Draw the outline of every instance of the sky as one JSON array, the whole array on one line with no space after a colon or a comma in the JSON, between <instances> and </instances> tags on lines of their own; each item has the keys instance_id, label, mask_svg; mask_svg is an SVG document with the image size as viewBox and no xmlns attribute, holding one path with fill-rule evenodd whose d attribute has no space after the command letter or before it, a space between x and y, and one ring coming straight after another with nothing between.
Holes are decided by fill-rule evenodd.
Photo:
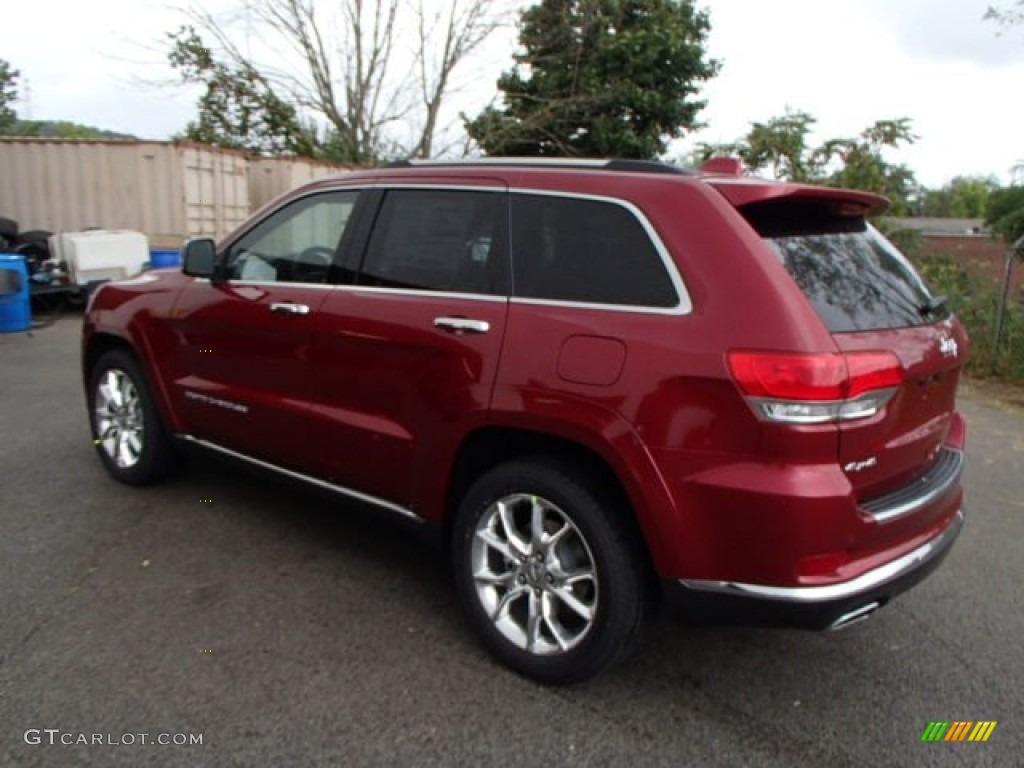
<instances>
[{"instance_id":1,"label":"sky","mask_svg":"<svg viewBox=\"0 0 1024 768\"><path fill-rule=\"evenodd\" d=\"M709 53L723 63L719 75L705 86L702 96L709 103L699 117L708 127L674 144L671 153L683 155L699 141L724 142L743 136L752 121L764 121L789 109L809 112L817 118L817 140L856 135L874 120L909 116L918 139L914 145L889 154L889 160L908 165L925 185L937 187L957 175L993 175L1008 184L1012 167L1024 161L1024 107L1019 96L1024 90L1024 26L1004 31L983 17L989 0L705 0L697 4L710 12ZM22 118L70 120L152 139L167 139L195 116L196 90L173 85L174 73L167 67L165 34L182 23L181 11L158 0L35 0L6 4L4 40L0 54L28 79L17 108ZM508 28L491 39L483 54L462 71L462 90L452 107L473 114L494 97L496 76L510 65L516 34ZM207 7L223 6L239 0L208 0Z\"/></svg>"}]
</instances>

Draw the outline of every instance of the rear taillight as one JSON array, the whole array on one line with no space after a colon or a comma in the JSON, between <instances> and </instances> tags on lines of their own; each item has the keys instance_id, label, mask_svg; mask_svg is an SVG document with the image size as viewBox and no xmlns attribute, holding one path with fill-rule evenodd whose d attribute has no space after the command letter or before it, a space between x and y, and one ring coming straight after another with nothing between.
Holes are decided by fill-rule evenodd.
<instances>
[{"instance_id":1,"label":"rear taillight","mask_svg":"<svg viewBox=\"0 0 1024 768\"><path fill-rule=\"evenodd\" d=\"M903 380L903 369L897 357L891 352L826 353L814 355L740 351L731 351L727 358L733 378L760 418L771 421L804 424L815 424L867 418L879 412L893 395Z\"/></svg>"}]
</instances>

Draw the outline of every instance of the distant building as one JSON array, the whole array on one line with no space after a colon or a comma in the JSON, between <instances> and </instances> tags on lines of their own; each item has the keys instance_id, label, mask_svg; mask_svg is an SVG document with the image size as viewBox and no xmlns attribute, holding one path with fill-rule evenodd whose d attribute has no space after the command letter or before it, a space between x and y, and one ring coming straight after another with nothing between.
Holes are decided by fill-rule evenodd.
<instances>
[{"instance_id":1,"label":"distant building","mask_svg":"<svg viewBox=\"0 0 1024 768\"><path fill-rule=\"evenodd\" d=\"M893 229L911 230L921 233L924 254L947 254L955 257L964 268L974 273L986 276L1000 284L1003 277L1007 247L1005 242L991 234L981 219L962 219L919 217L891 218L885 218L886 225ZM1018 265L1014 270L1011 281L1010 296L1024 300L1024 267Z\"/></svg>"}]
</instances>

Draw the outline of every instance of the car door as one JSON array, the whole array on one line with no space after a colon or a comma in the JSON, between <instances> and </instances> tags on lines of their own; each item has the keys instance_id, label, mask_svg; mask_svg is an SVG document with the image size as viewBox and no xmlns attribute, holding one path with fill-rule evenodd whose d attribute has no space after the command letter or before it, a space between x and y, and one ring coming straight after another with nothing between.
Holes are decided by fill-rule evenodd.
<instances>
[{"instance_id":1,"label":"car door","mask_svg":"<svg viewBox=\"0 0 1024 768\"><path fill-rule=\"evenodd\" d=\"M285 466L304 468L310 464L310 402L315 392L309 368L314 322L340 270L336 261L358 204L359 191L348 190L317 193L299 198L274 211L234 241L223 251L228 273L226 281L194 280L181 292L174 311L178 341L178 364L171 394L191 434L225 447Z\"/></svg>"},{"instance_id":2,"label":"car door","mask_svg":"<svg viewBox=\"0 0 1024 768\"><path fill-rule=\"evenodd\" d=\"M357 283L331 292L317 317L318 334L312 357L319 391L313 407L316 418L316 443L321 446L321 474L341 485L412 508L426 485L443 481L458 440L489 407L508 309L507 191L501 182L473 180L474 188L392 188L379 190L372 232L368 235Z\"/></svg>"}]
</instances>

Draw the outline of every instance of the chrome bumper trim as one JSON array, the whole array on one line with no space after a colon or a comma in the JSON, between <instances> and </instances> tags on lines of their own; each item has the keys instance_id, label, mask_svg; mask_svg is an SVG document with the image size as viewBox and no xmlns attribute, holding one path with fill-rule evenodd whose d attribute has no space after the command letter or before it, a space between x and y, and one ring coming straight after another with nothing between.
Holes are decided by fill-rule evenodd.
<instances>
[{"instance_id":1,"label":"chrome bumper trim","mask_svg":"<svg viewBox=\"0 0 1024 768\"><path fill-rule=\"evenodd\" d=\"M959 509L953 520L942 532L910 552L849 581L830 585L803 587L789 587L709 580L678 580L683 587L698 591L722 593L766 600L808 604L852 598L887 584L913 572L944 552L958 536L964 523L963 511Z\"/></svg>"},{"instance_id":2,"label":"chrome bumper trim","mask_svg":"<svg viewBox=\"0 0 1024 768\"><path fill-rule=\"evenodd\" d=\"M423 519L407 508L389 501L339 485L333 484L318 478L300 473L235 451L205 440L189 435L178 434L177 437L186 441L247 462L309 484L376 506L383 508L418 522L423 522Z\"/></svg>"},{"instance_id":3,"label":"chrome bumper trim","mask_svg":"<svg viewBox=\"0 0 1024 768\"><path fill-rule=\"evenodd\" d=\"M950 448L943 448L935 462L923 476L910 485L894 492L861 504L861 509L877 522L886 522L906 515L916 511L940 498L962 479L966 465L966 458L963 451Z\"/></svg>"}]
</instances>

